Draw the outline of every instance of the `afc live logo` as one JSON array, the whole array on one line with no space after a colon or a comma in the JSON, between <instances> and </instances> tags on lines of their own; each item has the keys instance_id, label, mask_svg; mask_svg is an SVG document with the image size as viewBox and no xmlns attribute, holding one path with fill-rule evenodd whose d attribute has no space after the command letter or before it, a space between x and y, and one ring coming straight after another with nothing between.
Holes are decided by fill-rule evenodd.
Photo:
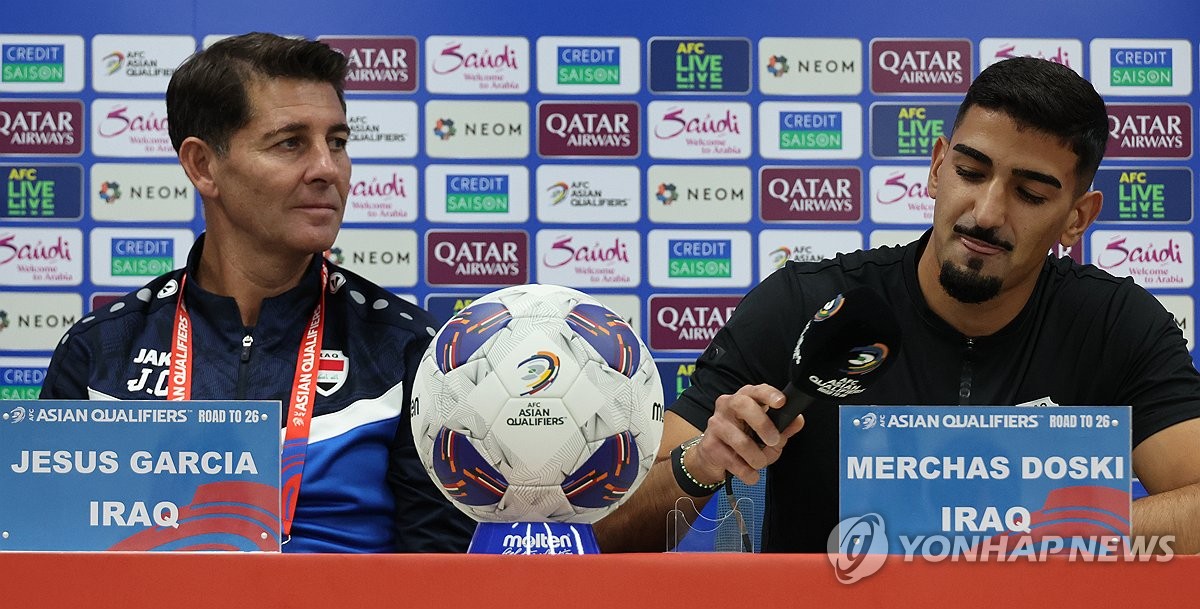
<instances>
[{"instance_id":1,"label":"afc live logo","mask_svg":"<svg viewBox=\"0 0 1200 609\"><path fill-rule=\"evenodd\" d=\"M742 38L652 38L649 43L649 87L652 93L717 94L748 93L750 89L751 49L749 40Z\"/></svg>"},{"instance_id":2,"label":"afc live logo","mask_svg":"<svg viewBox=\"0 0 1200 609\"><path fill-rule=\"evenodd\" d=\"M1103 222L1190 222L1193 216L1193 179L1191 168L1162 167L1144 168L1102 168L1098 170L1093 183L1094 189L1104 193L1104 203L1098 221Z\"/></svg>"},{"instance_id":3,"label":"afc live logo","mask_svg":"<svg viewBox=\"0 0 1200 609\"><path fill-rule=\"evenodd\" d=\"M0 165L0 176L4 181L4 194L3 205L0 209L0 218L9 219L67 220L78 219L82 216L82 167L78 165Z\"/></svg>"},{"instance_id":4,"label":"afc live logo","mask_svg":"<svg viewBox=\"0 0 1200 609\"><path fill-rule=\"evenodd\" d=\"M878 159L907 159L927 161L938 138L949 134L954 122L958 106L952 103L938 103L918 104L876 103L870 107L871 133L871 156Z\"/></svg>"}]
</instances>

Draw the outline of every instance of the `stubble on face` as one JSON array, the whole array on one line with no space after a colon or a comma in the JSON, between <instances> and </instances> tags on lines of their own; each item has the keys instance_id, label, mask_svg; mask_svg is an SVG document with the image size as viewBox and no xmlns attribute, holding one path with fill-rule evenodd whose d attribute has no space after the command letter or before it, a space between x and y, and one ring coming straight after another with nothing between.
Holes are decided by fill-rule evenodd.
<instances>
[{"instance_id":1,"label":"stubble on face","mask_svg":"<svg viewBox=\"0 0 1200 609\"><path fill-rule=\"evenodd\" d=\"M979 304L990 300L998 296L1003 285L1002 278L983 274L984 260L979 257L968 257L964 268L950 261L945 261L941 266L938 279L941 286L949 296L965 304ZM996 229L983 229L977 226L968 227L956 224L953 228L954 232L1012 252L1014 248L1013 244L998 237Z\"/></svg>"}]
</instances>

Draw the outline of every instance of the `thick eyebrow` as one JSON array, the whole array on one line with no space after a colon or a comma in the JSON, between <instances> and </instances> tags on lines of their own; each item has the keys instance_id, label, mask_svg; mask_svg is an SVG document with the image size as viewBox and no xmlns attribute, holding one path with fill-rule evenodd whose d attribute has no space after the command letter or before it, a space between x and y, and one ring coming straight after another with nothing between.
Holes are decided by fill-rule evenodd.
<instances>
[{"instance_id":1,"label":"thick eyebrow","mask_svg":"<svg viewBox=\"0 0 1200 609\"><path fill-rule=\"evenodd\" d=\"M1053 176L1040 172L1028 169L1016 168L1012 172L1014 175L1046 184L1055 188L1062 188L1061 182ZM982 152L964 144L958 143L952 149L990 167L993 163L992 159Z\"/></svg>"},{"instance_id":2,"label":"thick eyebrow","mask_svg":"<svg viewBox=\"0 0 1200 609\"><path fill-rule=\"evenodd\" d=\"M266 133L262 137L263 140L271 140L282 134L291 134L301 132L307 129L307 124L300 122L292 122ZM339 123L329 128L328 133L349 133L351 128L345 123Z\"/></svg>"}]
</instances>

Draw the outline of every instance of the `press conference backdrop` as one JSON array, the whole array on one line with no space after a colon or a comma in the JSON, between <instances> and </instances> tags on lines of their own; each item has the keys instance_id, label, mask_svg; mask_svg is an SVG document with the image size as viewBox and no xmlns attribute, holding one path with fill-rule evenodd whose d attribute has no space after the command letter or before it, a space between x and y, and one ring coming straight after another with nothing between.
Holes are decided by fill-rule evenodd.
<instances>
[{"instance_id":1,"label":"press conference backdrop","mask_svg":"<svg viewBox=\"0 0 1200 609\"><path fill-rule=\"evenodd\" d=\"M950 130L960 96L981 68L1007 56L1034 55L1067 65L1090 79L1110 104L1111 142L1095 185L1106 197L1100 220L1078 246L1056 252L1134 278L1160 298L1191 341L1195 307L1195 106L1199 10L1187 0L1083 3L1022 0L995 4L931 2L495 2L129 1L115 3L45 1L5 7L0 20L0 167L5 197L0 219L0 398L36 397L50 355L68 325L184 261L191 242L204 229L200 205L168 142L163 94L172 71L186 56L224 35L259 30L321 39L350 57L347 99L354 169L344 228L329 257L446 318L473 298L508 284L559 283L590 292L631 321L659 360L668 394L684 388L692 362L744 293L788 259L814 260L870 246L911 241L930 224L933 203L926 194L927 163L933 141Z\"/></svg>"}]
</instances>

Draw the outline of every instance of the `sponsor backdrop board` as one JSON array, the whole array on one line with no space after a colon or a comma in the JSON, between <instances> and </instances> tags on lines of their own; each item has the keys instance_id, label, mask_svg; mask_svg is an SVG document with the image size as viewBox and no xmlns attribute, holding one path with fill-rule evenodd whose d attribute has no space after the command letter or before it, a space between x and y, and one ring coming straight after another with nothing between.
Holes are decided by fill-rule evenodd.
<instances>
[{"instance_id":1,"label":"sponsor backdrop board","mask_svg":"<svg viewBox=\"0 0 1200 609\"><path fill-rule=\"evenodd\" d=\"M188 243L205 228L198 196L176 165L166 133L164 88L180 59L226 35L259 29L322 40L348 56L347 102L354 164L343 235L328 255L446 319L472 299L515 282L550 281L578 287L620 307L658 357L693 361L746 292L789 259L812 260L875 245L910 242L927 228L934 217L926 170L933 141L951 132L961 94L982 68L1010 56L1034 56L1064 64L1092 81L1109 102L1111 141L1095 186L1106 198L1098 223L1078 245L1054 251L1132 277L1162 299L1187 337L1195 313L1196 153L1198 9L1185 0L1070 5L1018 0L993 10L941 1L909 10L870 2L782 4L758 11L729 3L619 0L555 10L514 0L461 4L411 4L386 10L362 0L340 3L335 12L312 0L267 0L250 13L236 0L94 4L76 0L49 0L6 12L0 29L0 358L23 358L22 371L48 359L68 323L186 257ZM23 372L9 396L28 396L40 375Z\"/></svg>"}]
</instances>

